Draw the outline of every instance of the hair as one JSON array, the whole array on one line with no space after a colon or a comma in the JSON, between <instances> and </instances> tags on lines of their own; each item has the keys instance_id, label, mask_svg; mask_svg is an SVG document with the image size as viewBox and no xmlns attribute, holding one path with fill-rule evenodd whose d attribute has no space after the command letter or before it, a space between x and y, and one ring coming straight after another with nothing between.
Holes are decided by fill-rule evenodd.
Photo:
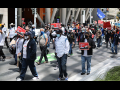
<instances>
[{"instance_id":1,"label":"hair","mask_svg":"<svg viewBox=\"0 0 120 90\"><path fill-rule=\"evenodd\" d=\"M45 32L45 29L43 28L40 28L40 30L43 29Z\"/></svg>"},{"instance_id":2,"label":"hair","mask_svg":"<svg viewBox=\"0 0 120 90\"><path fill-rule=\"evenodd\" d=\"M84 33L89 35L89 32Z\"/></svg>"}]
</instances>

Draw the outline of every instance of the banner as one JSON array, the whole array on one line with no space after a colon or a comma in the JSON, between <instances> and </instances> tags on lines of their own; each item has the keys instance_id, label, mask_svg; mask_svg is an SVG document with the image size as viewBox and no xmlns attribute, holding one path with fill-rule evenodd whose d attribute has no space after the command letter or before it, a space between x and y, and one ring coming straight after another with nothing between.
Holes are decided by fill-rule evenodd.
<instances>
[{"instance_id":1,"label":"banner","mask_svg":"<svg viewBox=\"0 0 120 90\"><path fill-rule=\"evenodd\" d=\"M19 26L18 27L16 31L18 35L19 34L20 36L24 36L22 35L27 31Z\"/></svg>"},{"instance_id":2,"label":"banner","mask_svg":"<svg viewBox=\"0 0 120 90\"><path fill-rule=\"evenodd\" d=\"M89 47L89 43L87 42L80 42L79 45L80 50L89 50L88 45Z\"/></svg>"},{"instance_id":3,"label":"banner","mask_svg":"<svg viewBox=\"0 0 120 90\"><path fill-rule=\"evenodd\" d=\"M108 22L103 22L103 28L108 28L106 29L111 30L111 26L110 21Z\"/></svg>"},{"instance_id":4,"label":"banner","mask_svg":"<svg viewBox=\"0 0 120 90\"><path fill-rule=\"evenodd\" d=\"M105 16L105 14L99 9L97 9L97 16L101 19L103 19Z\"/></svg>"},{"instance_id":5,"label":"banner","mask_svg":"<svg viewBox=\"0 0 120 90\"><path fill-rule=\"evenodd\" d=\"M61 24L62 23L51 23L51 27L58 28L60 28Z\"/></svg>"},{"instance_id":6,"label":"banner","mask_svg":"<svg viewBox=\"0 0 120 90\"><path fill-rule=\"evenodd\" d=\"M103 21L99 20L98 19L98 24L103 24Z\"/></svg>"}]
</instances>

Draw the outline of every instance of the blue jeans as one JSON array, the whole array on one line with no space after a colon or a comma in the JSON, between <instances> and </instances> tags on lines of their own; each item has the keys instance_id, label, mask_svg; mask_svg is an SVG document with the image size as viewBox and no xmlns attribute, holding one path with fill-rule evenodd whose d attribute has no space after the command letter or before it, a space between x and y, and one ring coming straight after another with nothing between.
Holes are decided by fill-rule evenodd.
<instances>
[{"instance_id":1,"label":"blue jeans","mask_svg":"<svg viewBox=\"0 0 120 90\"><path fill-rule=\"evenodd\" d=\"M17 54L15 54L15 63L17 63Z\"/></svg>"},{"instance_id":2,"label":"blue jeans","mask_svg":"<svg viewBox=\"0 0 120 90\"><path fill-rule=\"evenodd\" d=\"M93 56L86 57L82 55L81 54L82 64L82 73L86 73L85 67L85 63L87 59L87 73L90 73L91 69L91 57Z\"/></svg>"},{"instance_id":3,"label":"blue jeans","mask_svg":"<svg viewBox=\"0 0 120 90\"><path fill-rule=\"evenodd\" d=\"M68 74L67 73L66 65L67 59L67 54L64 54L63 56L59 58L58 56L57 58L59 69L59 74L60 72L59 77L62 78L63 78L63 74L65 78L66 77L67 77Z\"/></svg>"},{"instance_id":4,"label":"blue jeans","mask_svg":"<svg viewBox=\"0 0 120 90\"><path fill-rule=\"evenodd\" d=\"M100 47L100 43L101 39L99 37L97 40L97 47Z\"/></svg>"},{"instance_id":5,"label":"blue jeans","mask_svg":"<svg viewBox=\"0 0 120 90\"><path fill-rule=\"evenodd\" d=\"M69 54L72 54L72 44L71 42L70 47Z\"/></svg>"},{"instance_id":6,"label":"blue jeans","mask_svg":"<svg viewBox=\"0 0 120 90\"><path fill-rule=\"evenodd\" d=\"M76 45L76 40L78 36L76 34L75 36L75 43Z\"/></svg>"},{"instance_id":7,"label":"blue jeans","mask_svg":"<svg viewBox=\"0 0 120 90\"><path fill-rule=\"evenodd\" d=\"M102 46L103 37L105 36L101 36L101 40L100 45Z\"/></svg>"},{"instance_id":8,"label":"blue jeans","mask_svg":"<svg viewBox=\"0 0 120 90\"><path fill-rule=\"evenodd\" d=\"M116 46L113 42L111 46L112 53L114 53L114 46L115 48L115 53L117 53L117 44Z\"/></svg>"},{"instance_id":9,"label":"blue jeans","mask_svg":"<svg viewBox=\"0 0 120 90\"><path fill-rule=\"evenodd\" d=\"M32 73L32 74L34 77L38 77L38 76L35 65L34 64L34 60L30 60L24 59L22 61L22 67L20 77L23 81L24 79L27 68L28 65L30 69Z\"/></svg>"}]
</instances>

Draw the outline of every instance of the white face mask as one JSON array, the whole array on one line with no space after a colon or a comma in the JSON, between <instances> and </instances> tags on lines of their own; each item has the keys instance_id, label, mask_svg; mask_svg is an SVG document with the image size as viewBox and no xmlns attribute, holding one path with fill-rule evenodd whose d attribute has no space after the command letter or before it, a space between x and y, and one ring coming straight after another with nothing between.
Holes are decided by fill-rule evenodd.
<instances>
[{"instance_id":1,"label":"white face mask","mask_svg":"<svg viewBox=\"0 0 120 90\"><path fill-rule=\"evenodd\" d=\"M30 36L25 36L25 39L28 39L29 37Z\"/></svg>"}]
</instances>

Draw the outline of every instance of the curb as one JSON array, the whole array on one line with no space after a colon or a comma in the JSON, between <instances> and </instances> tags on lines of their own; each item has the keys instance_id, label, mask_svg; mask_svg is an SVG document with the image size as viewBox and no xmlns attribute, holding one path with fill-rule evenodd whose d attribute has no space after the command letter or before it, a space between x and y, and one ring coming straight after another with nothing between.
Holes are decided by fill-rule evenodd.
<instances>
[{"instance_id":1,"label":"curb","mask_svg":"<svg viewBox=\"0 0 120 90\"><path fill-rule=\"evenodd\" d=\"M80 75L80 73L78 73L78 74L73 76L69 78L69 81L93 81L99 77L101 79L103 79L105 76L107 71L111 69L112 67L120 65L120 61L115 58L113 58L115 59L112 58L108 59L92 67L91 68L91 74L87 75Z\"/></svg>"}]
</instances>

